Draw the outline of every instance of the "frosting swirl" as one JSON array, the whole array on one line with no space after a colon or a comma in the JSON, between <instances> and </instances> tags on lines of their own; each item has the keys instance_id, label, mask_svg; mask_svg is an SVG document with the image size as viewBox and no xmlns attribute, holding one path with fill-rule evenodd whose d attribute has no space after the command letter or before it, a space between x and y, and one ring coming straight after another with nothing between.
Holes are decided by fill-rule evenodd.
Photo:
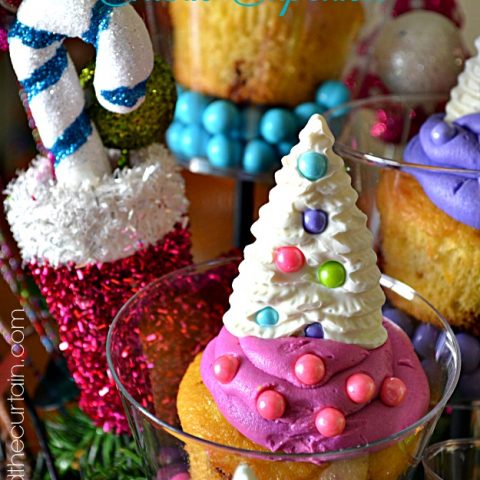
<instances>
[{"instance_id":1,"label":"frosting swirl","mask_svg":"<svg viewBox=\"0 0 480 480\"><path fill-rule=\"evenodd\" d=\"M203 355L201 369L203 381L211 393L219 409L229 423L250 440L273 451L282 451L288 453L312 453L330 451L363 445L394 434L421 418L427 409L430 397L428 383L411 343L406 334L388 321L383 323L388 333L388 340L379 348L372 350L330 340L301 337L266 339L255 337L236 338L224 328L216 338L210 342ZM302 384L295 375L293 366L298 358L305 354L315 354L325 363L325 376L317 385L309 386ZM315 425L315 414L323 408L332 406L341 410L346 417L346 427L342 434L332 437L326 437L320 434ZM350 376L360 372L368 375L375 381L375 396L368 404L356 404L346 395L345 385ZM258 396L267 389L273 389L286 399L286 408L282 417L275 420L267 420L258 413L256 406ZM379 392L383 379L396 376L406 384L407 393L402 403L393 408L386 405L379 399ZM239 367L233 379L227 383L220 383L214 375L214 362L223 355L233 356L239 361Z\"/></svg>"},{"instance_id":2,"label":"frosting swirl","mask_svg":"<svg viewBox=\"0 0 480 480\"><path fill-rule=\"evenodd\" d=\"M405 162L430 166L471 169L480 171L480 113L474 113L460 118L451 124L446 122L443 114L437 114L430 117L421 128L420 133L409 142L404 154ZM479 178L474 176L430 172L410 171L422 186L426 194L435 205L454 219L476 229L480 229L480 210L474 207L480 198L480 187Z\"/></svg>"}]
</instances>

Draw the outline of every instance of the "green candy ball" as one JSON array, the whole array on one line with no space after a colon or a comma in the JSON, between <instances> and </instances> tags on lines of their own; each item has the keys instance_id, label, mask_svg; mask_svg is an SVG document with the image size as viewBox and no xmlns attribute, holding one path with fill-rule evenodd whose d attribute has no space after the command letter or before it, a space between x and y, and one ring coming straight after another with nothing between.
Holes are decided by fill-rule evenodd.
<instances>
[{"instance_id":1,"label":"green candy ball","mask_svg":"<svg viewBox=\"0 0 480 480\"><path fill-rule=\"evenodd\" d=\"M317 275L318 279L320 283L324 286L328 288L336 288L341 286L345 283L346 279L346 273L345 269L341 263L334 261L327 261L318 268Z\"/></svg>"},{"instance_id":2,"label":"green candy ball","mask_svg":"<svg viewBox=\"0 0 480 480\"><path fill-rule=\"evenodd\" d=\"M147 83L147 91L144 103L136 110L127 114L112 113L101 106L95 96L93 85L95 66L91 65L82 70L80 77L80 81L86 93L88 114L95 124L105 146L109 148L124 149L139 149L162 139L173 118L174 110L177 97L176 86L170 67L162 58L156 57L153 71Z\"/></svg>"}]
</instances>

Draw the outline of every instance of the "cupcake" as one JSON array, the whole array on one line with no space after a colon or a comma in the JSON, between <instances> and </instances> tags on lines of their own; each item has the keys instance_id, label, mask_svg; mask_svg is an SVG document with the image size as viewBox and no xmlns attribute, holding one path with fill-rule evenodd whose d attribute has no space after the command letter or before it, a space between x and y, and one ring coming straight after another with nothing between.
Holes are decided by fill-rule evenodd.
<instances>
[{"instance_id":1,"label":"cupcake","mask_svg":"<svg viewBox=\"0 0 480 480\"><path fill-rule=\"evenodd\" d=\"M179 388L177 406L183 430L198 437L241 449L281 453L307 454L305 462L267 462L254 458L249 462L250 478L267 479L346 478L360 480L398 478L409 465L418 441L416 436L401 439L389 447L372 454L329 463L308 460L308 454L324 453L362 446L393 435L420 419L427 411L430 395L428 382L408 337L401 329L383 318L381 308L385 299L379 282L380 275L372 245L372 236L366 226L366 217L356 206L357 198L342 160L332 149L334 140L323 117L315 114L300 135L300 142L282 162L284 166L276 174L276 185L252 230L257 240L245 249L245 256L233 285L229 309L224 316L224 327L189 367ZM232 478L240 461L234 454L210 452L194 443L188 446L192 479L215 479Z\"/></svg>"},{"instance_id":2,"label":"cupcake","mask_svg":"<svg viewBox=\"0 0 480 480\"><path fill-rule=\"evenodd\" d=\"M411 175L397 172L383 172L378 193L378 205L381 217L382 261L385 272L409 284L427 298L447 319L451 324L476 335L480 334L478 319L480 315L480 211L475 206L480 194L478 175L480 168L480 107L479 94L480 88L479 61L478 56L467 61L465 71L460 75L458 85L452 90L451 99L446 108L446 114L437 114L430 117L421 128L420 133L411 140L404 153L405 162L429 166L476 170L478 173L450 174L427 171L411 171ZM394 298L393 302L422 321L433 321L431 314L421 307L412 308L400 299Z\"/></svg>"},{"instance_id":3,"label":"cupcake","mask_svg":"<svg viewBox=\"0 0 480 480\"><path fill-rule=\"evenodd\" d=\"M351 2L339 4L332 2L315 3L305 2L287 5L282 2L258 2L254 5L238 1L213 0L208 2L175 2L170 4L174 35L174 70L177 81L183 86L207 95L224 98L240 103L296 105L314 98L315 90L323 81L340 77L349 49L363 22L363 10L361 5Z\"/></svg>"}]
</instances>

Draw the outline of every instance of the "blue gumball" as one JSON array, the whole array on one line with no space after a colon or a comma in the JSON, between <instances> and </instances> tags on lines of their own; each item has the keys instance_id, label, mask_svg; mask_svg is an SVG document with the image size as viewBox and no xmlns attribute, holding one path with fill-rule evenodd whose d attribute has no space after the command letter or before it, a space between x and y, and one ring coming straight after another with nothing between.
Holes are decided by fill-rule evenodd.
<instances>
[{"instance_id":1,"label":"blue gumball","mask_svg":"<svg viewBox=\"0 0 480 480\"><path fill-rule=\"evenodd\" d=\"M280 157L282 157L288 155L293 147L295 146L295 144L290 142L282 142L277 145L277 149Z\"/></svg>"},{"instance_id":2,"label":"blue gumball","mask_svg":"<svg viewBox=\"0 0 480 480\"><path fill-rule=\"evenodd\" d=\"M186 91L179 95L175 110L175 119L180 121L185 124L200 124L202 119L203 114L210 102L210 99L199 93L191 91Z\"/></svg>"},{"instance_id":3,"label":"blue gumball","mask_svg":"<svg viewBox=\"0 0 480 480\"><path fill-rule=\"evenodd\" d=\"M476 369L473 373L462 373L460 379L459 384L459 388L461 395L469 399L473 399L478 400L480 397L480 369Z\"/></svg>"},{"instance_id":4,"label":"blue gumball","mask_svg":"<svg viewBox=\"0 0 480 480\"><path fill-rule=\"evenodd\" d=\"M234 168L240 166L241 156L241 147L238 141L230 138L222 134L217 134L210 139L207 146L207 157L213 166L219 168Z\"/></svg>"},{"instance_id":5,"label":"blue gumball","mask_svg":"<svg viewBox=\"0 0 480 480\"><path fill-rule=\"evenodd\" d=\"M391 307L383 309L383 313L384 317L391 321L404 330L406 334L411 338L415 330L415 326L413 320L405 313L400 310Z\"/></svg>"},{"instance_id":6,"label":"blue gumball","mask_svg":"<svg viewBox=\"0 0 480 480\"><path fill-rule=\"evenodd\" d=\"M236 106L232 102L224 100L215 100L204 111L202 119L205 129L210 133L214 135L220 133L226 133L238 125L239 121L239 112Z\"/></svg>"},{"instance_id":7,"label":"blue gumball","mask_svg":"<svg viewBox=\"0 0 480 480\"><path fill-rule=\"evenodd\" d=\"M297 118L299 127L302 128L308 123L308 121L312 115L324 113L325 109L324 107L314 102L304 103L299 105L295 108L294 112Z\"/></svg>"},{"instance_id":8,"label":"blue gumball","mask_svg":"<svg viewBox=\"0 0 480 480\"><path fill-rule=\"evenodd\" d=\"M202 157L206 157L206 149L209 136L199 125L189 125L184 127L181 138L181 154L187 158Z\"/></svg>"},{"instance_id":9,"label":"blue gumball","mask_svg":"<svg viewBox=\"0 0 480 480\"><path fill-rule=\"evenodd\" d=\"M321 85L317 91L316 96L316 102L321 105L329 109L337 107L350 100L350 93L348 89L342 82L338 81L327 81Z\"/></svg>"},{"instance_id":10,"label":"blue gumball","mask_svg":"<svg viewBox=\"0 0 480 480\"><path fill-rule=\"evenodd\" d=\"M167 130L166 135L166 142L169 149L175 154L180 154L182 151L182 143L183 131L185 127L179 122L173 122Z\"/></svg>"},{"instance_id":11,"label":"blue gumball","mask_svg":"<svg viewBox=\"0 0 480 480\"><path fill-rule=\"evenodd\" d=\"M267 111L261 119L260 128L261 134L266 141L272 144L276 144L281 142L294 140L298 131L297 119L293 113L285 109L275 108Z\"/></svg>"},{"instance_id":12,"label":"blue gumball","mask_svg":"<svg viewBox=\"0 0 480 480\"><path fill-rule=\"evenodd\" d=\"M244 140L249 141L258 138L260 135L260 123L263 115L263 111L258 107L245 107L240 113L240 135Z\"/></svg>"},{"instance_id":13,"label":"blue gumball","mask_svg":"<svg viewBox=\"0 0 480 480\"><path fill-rule=\"evenodd\" d=\"M435 351L436 345L440 332L436 327L430 324L420 324L416 329L413 337L412 342L416 351L422 358L435 357Z\"/></svg>"},{"instance_id":14,"label":"blue gumball","mask_svg":"<svg viewBox=\"0 0 480 480\"><path fill-rule=\"evenodd\" d=\"M252 140L247 145L243 157L243 167L246 172L252 174L258 174L267 172L272 170L277 162L277 155L273 147L261 140Z\"/></svg>"},{"instance_id":15,"label":"blue gumball","mask_svg":"<svg viewBox=\"0 0 480 480\"><path fill-rule=\"evenodd\" d=\"M181 95L185 92L185 90L181 85L177 83L176 85L177 97Z\"/></svg>"},{"instance_id":16,"label":"blue gumball","mask_svg":"<svg viewBox=\"0 0 480 480\"><path fill-rule=\"evenodd\" d=\"M462 372L470 374L474 372L478 368L480 364L480 343L478 339L466 333L458 333L456 337L460 348L462 361Z\"/></svg>"}]
</instances>

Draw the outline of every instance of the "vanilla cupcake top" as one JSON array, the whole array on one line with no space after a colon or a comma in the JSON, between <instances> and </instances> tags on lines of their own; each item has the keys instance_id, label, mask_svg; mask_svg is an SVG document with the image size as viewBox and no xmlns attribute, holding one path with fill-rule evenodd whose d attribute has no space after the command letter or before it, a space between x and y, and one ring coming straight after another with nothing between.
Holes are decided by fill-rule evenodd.
<instances>
[{"instance_id":1,"label":"vanilla cupcake top","mask_svg":"<svg viewBox=\"0 0 480 480\"><path fill-rule=\"evenodd\" d=\"M324 338L371 349L378 347L386 342L387 334L382 324L381 308L385 299L379 283L380 275L372 245L372 236L366 225L366 217L356 206L357 197L342 159L332 151L334 139L323 116L314 115L300 135L300 141L282 161L283 167L276 174L276 187L271 190L269 203L261 208L259 220L251 227L256 241L245 249L245 260L240 264L239 275L234 282L229 309L224 317L224 325L230 333L238 337L253 336L263 338L275 338L303 334L305 328L323 327Z\"/></svg>"}]
</instances>

